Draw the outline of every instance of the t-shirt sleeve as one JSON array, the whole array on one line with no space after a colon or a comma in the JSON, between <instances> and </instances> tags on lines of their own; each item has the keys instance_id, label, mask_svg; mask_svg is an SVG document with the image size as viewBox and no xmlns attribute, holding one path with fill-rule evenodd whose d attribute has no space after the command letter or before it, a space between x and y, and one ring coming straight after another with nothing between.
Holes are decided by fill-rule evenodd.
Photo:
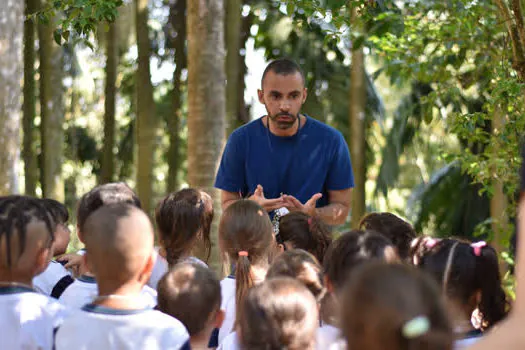
<instances>
[{"instance_id":1,"label":"t-shirt sleeve","mask_svg":"<svg viewBox=\"0 0 525 350\"><path fill-rule=\"evenodd\" d=\"M335 141L333 156L330 162L326 184L326 190L341 190L355 187L354 186L354 178L350 155L347 144L341 133L339 133Z\"/></svg>"},{"instance_id":2,"label":"t-shirt sleeve","mask_svg":"<svg viewBox=\"0 0 525 350\"><path fill-rule=\"evenodd\" d=\"M242 136L237 132L233 132L229 138L223 153L215 181L215 187L219 189L231 192L239 192L243 193L245 191L246 183L244 168L244 152L242 152L243 148L241 144L242 140Z\"/></svg>"}]
</instances>

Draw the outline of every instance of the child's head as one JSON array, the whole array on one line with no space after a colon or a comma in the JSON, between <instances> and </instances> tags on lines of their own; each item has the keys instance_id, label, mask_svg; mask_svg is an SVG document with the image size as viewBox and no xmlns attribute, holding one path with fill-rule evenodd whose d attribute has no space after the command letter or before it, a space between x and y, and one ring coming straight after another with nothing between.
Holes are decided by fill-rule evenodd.
<instances>
[{"instance_id":1,"label":"child's head","mask_svg":"<svg viewBox=\"0 0 525 350\"><path fill-rule=\"evenodd\" d=\"M285 252L275 258L267 273L266 278L269 279L277 277L290 277L296 279L305 285L313 294L317 301L321 300L325 294L325 290L323 282L323 276L320 265L316 258L311 254L301 249L294 249Z\"/></svg>"},{"instance_id":2,"label":"child's head","mask_svg":"<svg viewBox=\"0 0 525 350\"><path fill-rule=\"evenodd\" d=\"M126 184L122 182L116 183L109 183L97 186L83 195L79 201L77 209L77 234L80 240L83 241L82 233L84 232L83 226L90 214L105 205L116 203L127 203L141 209L140 200L130 187Z\"/></svg>"},{"instance_id":3,"label":"child's head","mask_svg":"<svg viewBox=\"0 0 525 350\"><path fill-rule=\"evenodd\" d=\"M452 349L453 340L452 331L441 296L437 287L433 281L422 273L411 267L400 264L386 264L377 262L362 265L354 274L351 283L346 284L343 293L343 300L342 331L349 349L388 350L406 350L415 349L438 350L448 350Z\"/></svg>"},{"instance_id":4,"label":"child's head","mask_svg":"<svg viewBox=\"0 0 525 350\"><path fill-rule=\"evenodd\" d=\"M282 246L284 250L297 248L305 250L314 255L319 261L323 260L326 251L332 240L332 235L329 227L320 219L316 217L311 217L306 214L299 212L293 212L281 217L279 224L279 232L276 238L277 242Z\"/></svg>"},{"instance_id":5,"label":"child's head","mask_svg":"<svg viewBox=\"0 0 525 350\"><path fill-rule=\"evenodd\" d=\"M180 320L183 323L191 337L203 337L207 340L214 328L220 328L224 315L220 309L221 299L221 294L220 283L215 274L209 269L197 264L185 263L181 263L176 265L167 273L163 277L160 281L157 288L158 292L158 304L157 309Z\"/></svg>"},{"instance_id":6,"label":"child's head","mask_svg":"<svg viewBox=\"0 0 525 350\"><path fill-rule=\"evenodd\" d=\"M409 251L411 242L417 235L412 225L392 213L386 212L382 212L380 213L371 213L363 217L360 222L359 228L363 230L371 230L383 235L391 241L395 246L400 257L405 262L409 256Z\"/></svg>"},{"instance_id":7,"label":"child's head","mask_svg":"<svg viewBox=\"0 0 525 350\"><path fill-rule=\"evenodd\" d=\"M193 248L198 241L203 242L208 259L211 251L210 231L214 213L211 197L205 192L190 188L169 194L160 201L155 211L155 218L161 244L166 252L166 259L170 265L174 265L182 258L190 254Z\"/></svg>"},{"instance_id":8,"label":"child's head","mask_svg":"<svg viewBox=\"0 0 525 350\"><path fill-rule=\"evenodd\" d=\"M327 282L327 287L332 291L336 291L341 289L348 279L349 275L354 271L356 267L365 262L372 260L381 260L389 262L397 262L398 258L393 244L381 234L371 231L366 231L355 230L342 234L341 237L334 241L328 251L323 262L323 266Z\"/></svg>"},{"instance_id":9,"label":"child's head","mask_svg":"<svg viewBox=\"0 0 525 350\"><path fill-rule=\"evenodd\" d=\"M506 296L502 288L497 255L496 251L484 242L473 243L452 239L444 239L437 242L420 260L419 267L433 276L436 281L441 284L443 291L450 302L464 313L466 318L470 320L470 316L477 307L481 314L481 325L483 329L489 328L506 316L508 304Z\"/></svg>"},{"instance_id":10,"label":"child's head","mask_svg":"<svg viewBox=\"0 0 525 350\"><path fill-rule=\"evenodd\" d=\"M238 332L241 349L259 350L278 350L282 349L295 350L306 350L315 349L315 339L316 331L319 325L317 308L315 299L308 289L298 281L287 277L271 278L252 288L248 293L243 303L242 311L239 316L239 328Z\"/></svg>"},{"instance_id":11,"label":"child's head","mask_svg":"<svg viewBox=\"0 0 525 350\"><path fill-rule=\"evenodd\" d=\"M25 283L31 283L32 278L44 271L52 256L52 245L54 240L55 222L41 200L35 198L23 196L2 196L0 200L0 280L7 281L25 281Z\"/></svg>"},{"instance_id":12,"label":"child's head","mask_svg":"<svg viewBox=\"0 0 525 350\"><path fill-rule=\"evenodd\" d=\"M275 246L271 221L266 211L253 201L241 199L228 206L222 215L219 227L219 243L222 254L226 256L230 262L235 264L236 296L237 314L241 305L241 301L249 288L254 284L251 272L252 265L267 266L269 262L269 256Z\"/></svg>"},{"instance_id":13,"label":"child's head","mask_svg":"<svg viewBox=\"0 0 525 350\"><path fill-rule=\"evenodd\" d=\"M116 203L102 206L90 215L84 223L83 233L86 250L86 258L92 272L96 275L99 288L103 285L108 288L115 289L125 285L129 286L138 292L149 279L154 262L153 251L154 234L152 225L148 217L141 209L126 203Z\"/></svg>"},{"instance_id":14,"label":"child's head","mask_svg":"<svg viewBox=\"0 0 525 350\"><path fill-rule=\"evenodd\" d=\"M69 218L69 214L67 209L65 205L53 199L47 198L43 198L42 201L44 206L49 212L56 224L55 234L54 232L55 239L53 245L54 256L62 255L62 254L66 253L70 240L70 231L67 225Z\"/></svg>"}]
</instances>

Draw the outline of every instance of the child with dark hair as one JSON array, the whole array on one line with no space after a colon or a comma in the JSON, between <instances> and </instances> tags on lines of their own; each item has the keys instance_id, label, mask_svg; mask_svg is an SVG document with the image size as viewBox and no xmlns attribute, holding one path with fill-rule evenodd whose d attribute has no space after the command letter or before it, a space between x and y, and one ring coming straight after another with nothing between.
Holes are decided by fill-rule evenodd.
<instances>
[{"instance_id":1,"label":"child with dark hair","mask_svg":"<svg viewBox=\"0 0 525 350\"><path fill-rule=\"evenodd\" d=\"M107 205L118 204L128 204L140 209L140 202L134 192L125 183L108 183L96 187L82 196L78 204L77 217L77 236L82 243L85 243L84 235L85 231L84 225L90 215L102 207ZM58 299L63 303L73 308L80 308L86 304L90 303L97 294L97 283L94 274L84 258L79 269L80 273L74 282L62 291ZM148 286L144 286L142 293L144 303L152 307L156 306L156 291Z\"/></svg>"},{"instance_id":2,"label":"child with dark hair","mask_svg":"<svg viewBox=\"0 0 525 350\"><path fill-rule=\"evenodd\" d=\"M178 263L159 281L158 288L158 304L157 309L181 321L189 332L191 349L206 349L211 335L214 329L220 327L224 319L224 312L220 310L221 300L221 294L220 283L213 271L199 264L193 263Z\"/></svg>"},{"instance_id":3,"label":"child with dark hair","mask_svg":"<svg viewBox=\"0 0 525 350\"><path fill-rule=\"evenodd\" d=\"M150 285L156 286L161 277L165 274L169 266L173 266L179 262L186 261L197 263L207 267L206 263L191 255L197 246L204 246L207 261L211 251L211 243L210 236L211 224L214 216L213 203L211 198L206 192L191 188L187 188L170 194L161 200L158 204L155 211L155 218L158 235L163 254L168 262L164 266L156 264L151 278Z\"/></svg>"},{"instance_id":4,"label":"child with dark hair","mask_svg":"<svg viewBox=\"0 0 525 350\"><path fill-rule=\"evenodd\" d=\"M497 253L492 247L484 242L471 243L454 239L442 239L433 246L426 254L422 256L418 266L431 275L441 285L449 306L454 316L456 335L459 339L457 346L464 346L472 344L482 336L483 332L505 318L509 305L505 293L502 288ZM472 315L475 309L479 309L480 329L476 329L471 322Z\"/></svg>"},{"instance_id":5,"label":"child with dark hair","mask_svg":"<svg viewBox=\"0 0 525 350\"><path fill-rule=\"evenodd\" d=\"M275 258L266 275L266 280L277 278L289 277L294 279L303 284L314 296L318 304L320 303L325 294L325 289L323 283L323 276L321 267L318 261L312 254L300 249L294 249L284 252ZM238 332L233 332L225 338L221 345L220 350L236 350L240 348L238 338Z\"/></svg>"},{"instance_id":6,"label":"child with dark hair","mask_svg":"<svg viewBox=\"0 0 525 350\"><path fill-rule=\"evenodd\" d=\"M453 338L451 326L437 286L429 277L409 266L398 264L386 264L378 262L362 265L353 275L350 283L346 284L343 290L342 315L342 332L347 343L348 349L385 350L410 350L414 349L437 350L451 350L453 345Z\"/></svg>"},{"instance_id":7,"label":"child with dark hair","mask_svg":"<svg viewBox=\"0 0 525 350\"><path fill-rule=\"evenodd\" d=\"M55 223L49 212L44 206L41 200L34 198L22 196L6 196L0 198L0 336L2 349L37 349L42 350L52 349L53 343L53 330L60 324L67 313L66 309L55 300L39 293L33 289L32 280L35 276L45 270L52 256L52 246L54 239Z\"/></svg>"},{"instance_id":8,"label":"child with dark hair","mask_svg":"<svg viewBox=\"0 0 525 350\"><path fill-rule=\"evenodd\" d=\"M400 257L403 261L407 261L409 256L409 251L411 242L417 235L412 225L394 214L387 212L375 212L367 215L362 218L359 224L359 228L363 230L371 230L380 233L390 240L395 246Z\"/></svg>"},{"instance_id":9,"label":"child with dark hair","mask_svg":"<svg viewBox=\"0 0 525 350\"><path fill-rule=\"evenodd\" d=\"M97 278L98 292L95 298L63 323L56 333L55 345L57 350L74 349L80 350L97 349L146 349L150 350L165 349L179 349L190 339L182 322L172 317L145 305L141 293L150 276L154 261L153 247L154 239L153 227L148 217L141 209L126 203L115 203L101 206L85 220L82 227L86 249L86 258Z\"/></svg>"},{"instance_id":10,"label":"child with dark hair","mask_svg":"<svg viewBox=\"0 0 525 350\"><path fill-rule=\"evenodd\" d=\"M293 212L281 217L279 224L279 230L276 236L276 240L282 251L293 249L302 249L314 255L318 261L323 261L325 253L332 240L332 234L330 228L319 217L313 217L301 212Z\"/></svg>"},{"instance_id":11,"label":"child with dark hair","mask_svg":"<svg viewBox=\"0 0 525 350\"><path fill-rule=\"evenodd\" d=\"M227 263L234 264L234 273L221 281L222 302L221 309L225 311L225 319L219 331L218 342L212 341L211 345L219 345L229 333L233 331L245 296L249 289L256 284L263 281L269 266L270 257L276 246L271 221L266 211L253 201L249 200L238 200L229 206L222 215L219 227L219 244L222 255L227 259Z\"/></svg>"},{"instance_id":12,"label":"child with dark hair","mask_svg":"<svg viewBox=\"0 0 525 350\"><path fill-rule=\"evenodd\" d=\"M33 283L34 288L42 293L53 297L58 298L64 289L74 282L70 272L60 263L51 259L45 271L34 278ZM56 224L54 235L55 239L53 245L53 256L57 257L65 253L70 240L70 232L67 223L69 219L69 214L65 205L53 199L44 198L40 200L47 211Z\"/></svg>"},{"instance_id":13,"label":"child with dark hair","mask_svg":"<svg viewBox=\"0 0 525 350\"><path fill-rule=\"evenodd\" d=\"M333 242L331 246L328 250L323 263L325 278L325 284L329 293L323 302L322 311L324 324L319 328L317 341L319 349L327 348L330 344L337 342L340 336L340 332L338 328L340 321L340 294L343 287L357 267L364 263L376 260L390 262L399 262L399 258L391 241L382 235L373 231L366 231L354 230L343 234L343 235Z\"/></svg>"},{"instance_id":14,"label":"child with dark hair","mask_svg":"<svg viewBox=\"0 0 525 350\"><path fill-rule=\"evenodd\" d=\"M310 291L301 283L289 277L275 277L267 280L248 291L239 315L239 334L240 348L244 350L315 350L316 330L318 326L318 314L316 300Z\"/></svg>"}]
</instances>

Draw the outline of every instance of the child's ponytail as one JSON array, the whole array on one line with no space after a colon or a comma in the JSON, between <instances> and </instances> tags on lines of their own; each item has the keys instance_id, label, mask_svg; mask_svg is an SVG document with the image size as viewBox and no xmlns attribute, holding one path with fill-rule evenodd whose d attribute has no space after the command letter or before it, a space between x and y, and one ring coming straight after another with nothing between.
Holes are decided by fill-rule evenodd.
<instances>
[{"instance_id":1,"label":"child's ponytail","mask_svg":"<svg viewBox=\"0 0 525 350\"><path fill-rule=\"evenodd\" d=\"M237 314L241 313L242 302L249 289L254 285L250 270L251 266L250 259L248 251L239 251L238 256L235 267L236 296L236 300Z\"/></svg>"},{"instance_id":2,"label":"child's ponytail","mask_svg":"<svg viewBox=\"0 0 525 350\"><path fill-rule=\"evenodd\" d=\"M483 242L471 244L473 253L476 258L476 277L481 293L481 300L478 307L482 317L481 325L482 329L488 329L498 322L505 318L508 310L508 302L504 291L501 285L501 279L499 269L497 253L492 247Z\"/></svg>"}]
</instances>

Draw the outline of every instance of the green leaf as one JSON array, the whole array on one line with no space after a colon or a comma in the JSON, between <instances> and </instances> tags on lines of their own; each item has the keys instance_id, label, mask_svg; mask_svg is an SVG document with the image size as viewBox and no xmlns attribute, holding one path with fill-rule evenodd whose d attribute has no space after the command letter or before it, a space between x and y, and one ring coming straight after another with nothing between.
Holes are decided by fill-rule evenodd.
<instances>
[{"instance_id":1,"label":"green leaf","mask_svg":"<svg viewBox=\"0 0 525 350\"><path fill-rule=\"evenodd\" d=\"M61 46L62 44L61 30L59 29L58 29L54 31L53 36L56 43Z\"/></svg>"},{"instance_id":2,"label":"green leaf","mask_svg":"<svg viewBox=\"0 0 525 350\"><path fill-rule=\"evenodd\" d=\"M67 42L69 40L70 32L69 30L66 30L62 32L62 38Z\"/></svg>"},{"instance_id":3,"label":"green leaf","mask_svg":"<svg viewBox=\"0 0 525 350\"><path fill-rule=\"evenodd\" d=\"M287 3L286 10L288 16L292 16L295 12L296 7L294 3L291 1Z\"/></svg>"}]
</instances>

